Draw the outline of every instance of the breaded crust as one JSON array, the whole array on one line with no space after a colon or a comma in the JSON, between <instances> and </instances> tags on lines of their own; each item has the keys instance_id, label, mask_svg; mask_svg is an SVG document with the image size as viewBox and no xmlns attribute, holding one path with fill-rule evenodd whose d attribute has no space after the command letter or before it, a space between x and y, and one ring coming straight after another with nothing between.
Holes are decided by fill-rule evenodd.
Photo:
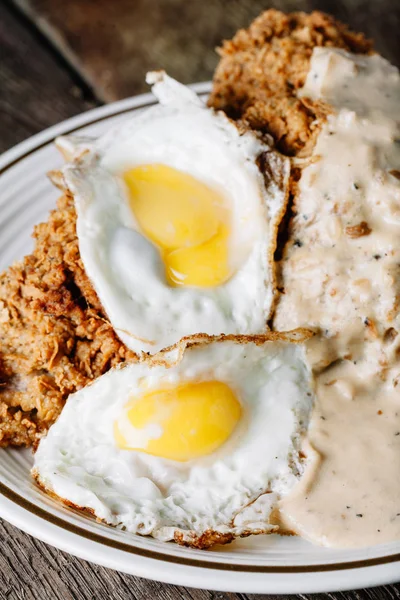
<instances>
[{"instance_id":1,"label":"breaded crust","mask_svg":"<svg viewBox=\"0 0 400 600\"><path fill-rule=\"evenodd\" d=\"M36 444L59 414L69 394L84 386L114 365L136 358L118 339L102 311L99 301L85 273L80 259L76 234L76 215L72 198L66 193L59 199L57 209L52 212L47 223L37 226L34 231L35 247L32 254L10 268L0 276L0 446Z\"/></svg>"},{"instance_id":2,"label":"breaded crust","mask_svg":"<svg viewBox=\"0 0 400 600\"><path fill-rule=\"evenodd\" d=\"M289 156L309 154L321 124L315 120L324 116L329 109L321 103L296 98L296 93L305 81L313 48L317 46L328 46L337 47L356 53L370 53L373 44L360 33L351 32L346 25L321 12L286 14L272 9L263 13L245 30L239 30L232 40L224 42L219 51L221 59L215 73L209 105L225 112L232 118L244 120L251 128L270 133L274 138L278 149Z\"/></svg>"}]
</instances>

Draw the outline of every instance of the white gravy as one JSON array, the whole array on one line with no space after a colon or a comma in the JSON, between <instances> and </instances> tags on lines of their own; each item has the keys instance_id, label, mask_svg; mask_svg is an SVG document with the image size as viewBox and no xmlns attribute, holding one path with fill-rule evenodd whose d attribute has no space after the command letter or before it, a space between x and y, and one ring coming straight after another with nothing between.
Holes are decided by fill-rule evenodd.
<instances>
[{"instance_id":1,"label":"white gravy","mask_svg":"<svg viewBox=\"0 0 400 600\"><path fill-rule=\"evenodd\" d=\"M310 163L303 168L296 199L291 243L282 262L283 294L277 308L274 327L283 330L301 326L313 326L318 333L309 344L307 355L315 376L317 400L310 425L306 450L310 460L305 475L291 495L281 502L281 518L284 525L316 543L341 547L357 547L400 539L400 142L400 76L398 70L380 56L356 56L337 49L315 48L309 73L301 95L327 102L333 109L318 138Z\"/></svg>"}]
</instances>

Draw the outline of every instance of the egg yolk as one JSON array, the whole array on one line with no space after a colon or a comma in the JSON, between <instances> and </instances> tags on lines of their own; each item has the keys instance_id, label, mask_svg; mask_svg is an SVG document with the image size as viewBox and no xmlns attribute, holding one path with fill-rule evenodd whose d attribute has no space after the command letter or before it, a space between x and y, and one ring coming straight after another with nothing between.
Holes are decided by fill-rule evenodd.
<instances>
[{"instance_id":1,"label":"egg yolk","mask_svg":"<svg viewBox=\"0 0 400 600\"><path fill-rule=\"evenodd\" d=\"M231 388L223 382L214 381L193 382L150 392L130 401L119 419L114 424L114 434L117 445L122 449L137 450L176 461L184 462L210 454L223 444L231 435L241 416L241 405Z\"/></svg>"},{"instance_id":2,"label":"egg yolk","mask_svg":"<svg viewBox=\"0 0 400 600\"><path fill-rule=\"evenodd\" d=\"M136 167L125 172L123 177L128 189L130 206L143 233L160 249L165 266L167 282L172 286L187 286L210 287L217 286L228 280L232 274L229 264L229 218L224 199L220 194L192 176L168 166L160 164L151 164Z\"/></svg>"}]
</instances>

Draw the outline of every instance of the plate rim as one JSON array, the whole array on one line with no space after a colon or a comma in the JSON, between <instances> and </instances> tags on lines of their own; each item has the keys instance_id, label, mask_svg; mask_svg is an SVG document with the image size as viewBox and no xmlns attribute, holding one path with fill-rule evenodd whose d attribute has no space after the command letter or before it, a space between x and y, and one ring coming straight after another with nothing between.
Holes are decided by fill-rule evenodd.
<instances>
[{"instance_id":1,"label":"plate rim","mask_svg":"<svg viewBox=\"0 0 400 600\"><path fill-rule=\"evenodd\" d=\"M305 583L305 576L317 577L323 574L331 573L330 581L338 573L356 573L366 569L370 572L379 568L400 565L400 551L381 557L328 564L271 566L241 565L233 562L221 563L198 559L174 557L149 549L143 549L116 541L101 535L89 532L53 515L20 495L0 481L0 517L4 511L6 519L21 529L48 543L87 560L113 568L119 568L110 564L107 557L92 559L90 551L81 556L74 545L63 548L61 542L57 537L57 531L67 531L78 539L84 537L97 546L108 546L119 552L139 556L147 561L156 562L158 569L161 564L166 564L162 574L159 570L156 576L152 576L151 572L137 573L138 569L123 571L152 579L200 588L204 586L204 577L200 572L211 571L215 574L229 574L221 588L216 580L212 589L224 591L287 593L301 592L305 593L364 587L366 583L365 577L357 583L358 577L351 577L347 584L324 585L321 580L315 587L310 580L306 586L301 585L301 577ZM156 104L158 102L150 92L131 97L86 111L50 127L21 142L5 152L0 157L0 177L30 155L52 144L58 135L75 133L86 127L119 115ZM32 514L35 519L47 522L55 529L55 536L43 539L37 530L32 534L29 525L29 518ZM172 563L184 568L196 570L200 573L188 582L181 583L187 577L176 577L167 572ZM400 567L397 573L393 572L382 579L376 572L374 577L367 577L370 586L400 580ZM275 582L265 590L265 578L284 575L293 579L288 585ZM201 95L208 94L211 89L211 82L207 81L189 85L195 92ZM234 573L245 578L246 582L243 589L236 580L234 590L229 586ZM263 578L263 585L251 585L248 578L255 575ZM23 512L16 518L10 508L13 504Z\"/></svg>"}]
</instances>

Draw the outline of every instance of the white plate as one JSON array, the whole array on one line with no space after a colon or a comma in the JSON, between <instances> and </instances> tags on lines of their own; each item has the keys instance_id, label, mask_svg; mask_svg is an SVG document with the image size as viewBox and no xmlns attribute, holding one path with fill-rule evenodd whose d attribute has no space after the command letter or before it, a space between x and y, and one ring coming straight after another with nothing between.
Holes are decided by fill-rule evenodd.
<instances>
[{"instance_id":1,"label":"white plate","mask_svg":"<svg viewBox=\"0 0 400 600\"><path fill-rule=\"evenodd\" d=\"M192 550L115 530L60 505L48 498L30 479L29 472L32 461L31 453L25 450L1 449L0 454L0 516L34 536L63 550L87 560L131 574L181 585L226 591L261 593L304 593L342 590L388 583L400 580L400 543L394 543L357 550L331 550L314 546L300 539L271 536L249 538L207 552ZM87 112L35 136L4 154L0 159L0 271L31 250L30 236L34 224L44 219L57 200L57 192L45 177L45 172L61 165L61 160L52 143L56 135L78 131L94 135L104 132L110 125L128 118L134 112L154 103L152 95L143 95ZM197 84L193 89L205 96L210 88L210 84Z\"/></svg>"}]
</instances>

